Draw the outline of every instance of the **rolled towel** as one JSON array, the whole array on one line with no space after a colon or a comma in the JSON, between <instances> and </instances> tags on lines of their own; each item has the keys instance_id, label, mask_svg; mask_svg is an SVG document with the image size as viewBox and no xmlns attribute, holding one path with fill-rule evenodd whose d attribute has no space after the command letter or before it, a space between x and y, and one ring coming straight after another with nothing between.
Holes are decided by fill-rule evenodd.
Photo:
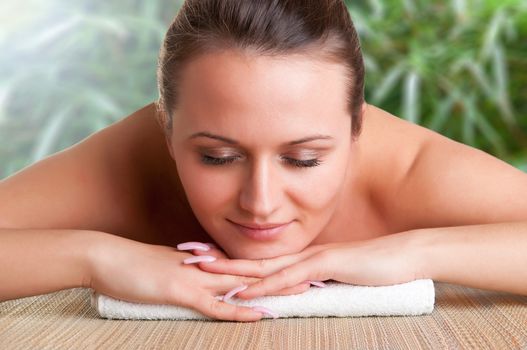
<instances>
[{"instance_id":1,"label":"rolled towel","mask_svg":"<svg viewBox=\"0 0 527 350\"><path fill-rule=\"evenodd\" d=\"M326 287L322 288L312 287L302 294L279 296L266 296L245 300L233 297L225 301L229 303L244 306L263 306L277 313L279 318L296 317L332 317L383 316L396 316L429 314L433 311L435 299L434 285L432 279L421 279L405 283L387 286L359 286L332 281L326 282ZM111 319L137 319L210 320L211 318L191 309L179 306L169 305L134 303L120 300L92 291L91 296L91 304L97 311L101 317ZM272 317L264 313L265 318ZM222 299L221 295L215 298Z\"/></svg>"}]
</instances>

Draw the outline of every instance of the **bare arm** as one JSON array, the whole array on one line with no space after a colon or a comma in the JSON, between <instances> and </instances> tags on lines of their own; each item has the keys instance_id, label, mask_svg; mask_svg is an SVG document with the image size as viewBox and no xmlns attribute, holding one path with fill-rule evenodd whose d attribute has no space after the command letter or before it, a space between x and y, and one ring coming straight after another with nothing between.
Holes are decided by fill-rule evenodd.
<instances>
[{"instance_id":1,"label":"bare arm","mask_svg":"<svg viewBox=\"0 0 527 350\"><path fill-rule=\"evenodd\" d=\"M413 231L414 237L418 242L417 248L420 263L421 277L449 283L464 285L469 287L508 292L518 294L527 295L527 222L508 222L504 223L423 229Z\"/></svg>"},{"instance_id":2,"label":"bare arm","mask_svg":"<svg viewBox=\"0 0 527 350\"><path fill-rule=\"evenodd\" d=\"M417 231L418 240L423 239L422 246L417 249L425 276L436 280L479 288L503 291L527 295L527 209L527 174L484 152L432 133L398 188L391 195L391 216L400 232Z\"/></svg>"},{"instance_id":3,"label":"bare arm","mask_svg":"<svg viewBox=\"0 0 527 350\"><path fill-rule=\"evenodd\" d=\"M90 244L98 234L105 234L97 231L38 229L0 229L0 301L44 294L64 289L88 286L88 256Z\"/></svg>"}]
</instances>

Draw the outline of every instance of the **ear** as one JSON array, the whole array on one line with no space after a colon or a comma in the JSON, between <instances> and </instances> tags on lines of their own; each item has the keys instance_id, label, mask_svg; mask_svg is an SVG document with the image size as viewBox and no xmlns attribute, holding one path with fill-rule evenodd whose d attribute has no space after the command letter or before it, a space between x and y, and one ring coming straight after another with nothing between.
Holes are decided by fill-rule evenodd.
<instances>
[{"instance_id":1,"label":"ear","mask_svg":"<svg viewBox=\"0 0 527 350\"><path fill-rule=\"evenodd\" d=\"M175 161L175 158L173 152L170 135L167 134L166 130L163 130L163 133L166 146L172 159Z\"/></svg>"},{"instance_id":2,"label":"ear","mask_svg":"<svg viewBox=\"0 0 527 350\"><path fill-rule=\"evenodd\" d=\"M155 118L161 130L166 134L165 132L166 126L168 119L164 110L160 107L158 103L156 103L155 112Z\"/></svg>"},{"instance_id":3,"label":"ear","mask_svg":"<svg viewBox=\"0 0 527 350\"><path fill-rule=\"evenodd\" d=\"M359 119L363 120L365 115L368 104L364 101L361 106L361 118ZM359 135L352 135L352 144L357 141L359 137L362 132L362 128L361 126L361 131L359 131Z\"/></svg>"}]
</instances>

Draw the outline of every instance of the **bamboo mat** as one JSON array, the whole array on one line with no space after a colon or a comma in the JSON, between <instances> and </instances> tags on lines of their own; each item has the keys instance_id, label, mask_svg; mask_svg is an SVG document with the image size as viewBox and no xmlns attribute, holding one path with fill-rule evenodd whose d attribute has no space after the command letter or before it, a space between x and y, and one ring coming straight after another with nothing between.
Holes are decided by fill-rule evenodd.
<instances>
[{"instance_id":1,"label":"bamboo mat","mask_svg":"<svg viewBox=\"0 0 527 350\"><path fill-rule=\"evenodd\" d=\"M11 300L0 303L0 349L184 349L415 349L527 349L527 296L488 291L435 282L436 294L435 309L431 315L406 317L310 318L267 319L251 323L219 321L142 321L101 319L90 304L90 289L75 288L38 296Z\"/></svg>"}]
</instances>

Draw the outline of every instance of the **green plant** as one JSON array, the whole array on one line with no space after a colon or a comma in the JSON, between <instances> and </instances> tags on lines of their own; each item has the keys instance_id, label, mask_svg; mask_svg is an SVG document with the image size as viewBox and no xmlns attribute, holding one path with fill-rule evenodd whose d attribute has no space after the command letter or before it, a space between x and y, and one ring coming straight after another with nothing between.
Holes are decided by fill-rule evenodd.
<instances>
[{"instance_id":1,"label":"green plant","mask_svg":"<svg viewBox=\"0 0 527 350\"><path fill-rule=\"evenodd\" d=\"M368 101L410 121L421 124L453 139L481 149L508 161L521 168L527 167L527 105L525 101L527 76L527 4L523 1L494 1L462 0L444 1L408 0L397 2L369 1L362 2L348 1L348 6L361 37L367 69L366 95Z\"/></svg>"},{"instance_id":2,"label":"green plant","mask_svg":"<svg viewBox=\"0 0 527 350\"><path fill-rule=\"evenodd\" d=\"M23 8L14 0L0 3L0 13L5 15L0 36L0 149L0 178L5 177L24 167L60 150L68 147L157 98L157 92L155 72L159 47L169 23L180 5L180 1L159 0L155 1L82 1L68 2L56 0L29 0L28 6Z\"/></svg>"},{"instance_id":3,"label":"green plant","mask_svg":"<svg viewBox=\"0 0 527 350\"><path fill-rule=\"evenodd\" d=\"M5 0L0 3L0 114L0 178L4 178L48 155L68 147L157 98L155 75L158 51L167 27L183 1L177 0L124 1L82 0L71 2L54 0L17 0ZM366 94L368 101L394 114L433 129L449 137L487 151L527 171L527 104L524 97L527 93L527 4L520 0L405 0L398 2L369 0L365 1L346 1L361 36L367 70Z\"/></svg>"}]
</instances>

